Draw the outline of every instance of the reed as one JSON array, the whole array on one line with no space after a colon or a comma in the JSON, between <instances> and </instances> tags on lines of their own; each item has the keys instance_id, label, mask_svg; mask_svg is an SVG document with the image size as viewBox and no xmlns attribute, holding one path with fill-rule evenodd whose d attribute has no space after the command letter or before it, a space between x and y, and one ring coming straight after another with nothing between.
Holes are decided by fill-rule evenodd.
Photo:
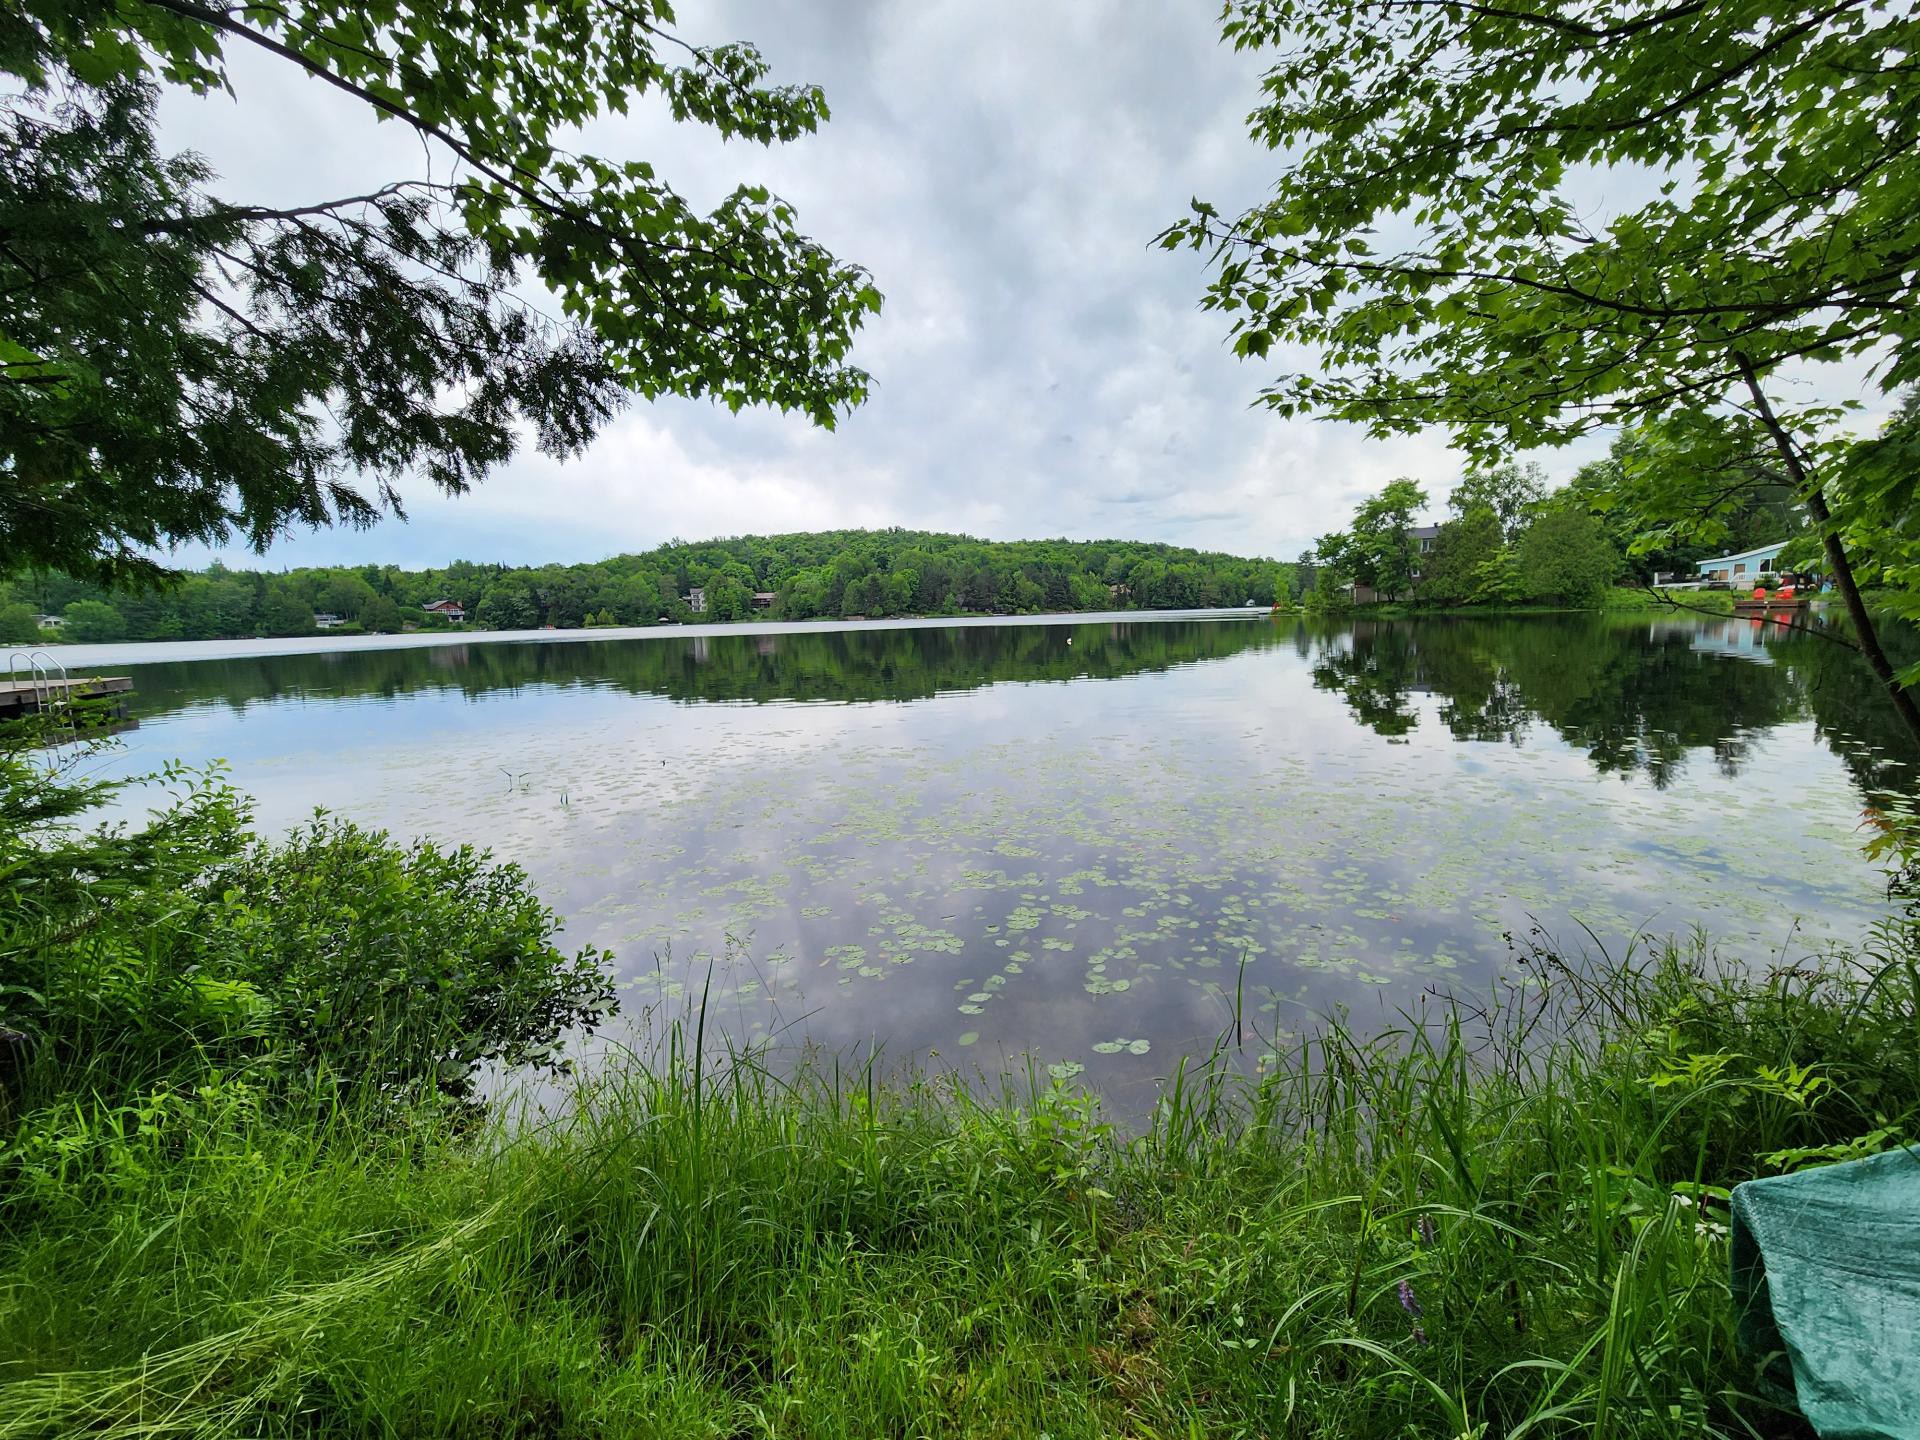
<instances>
[{"instance_id":1,"label":"reed","mask_svg":"<svg viewBox=\"0 0 1920 1440\"><path fill-rule=\"evenodd\" d=\"M694 1010L667 1026L659 1049L610 1059L553 1106L499 1105L481 1126L453 1106L353 1108L334 1085L301 1099L217 1074L115 1108L41 1068L0 1164L0 1437L911 1435L1743 1436L1794 1433L1735 1352L1726 1281L1724 1194L1739 1179L1912 1139L1920 1102L1912 932L1895 926L1866 954L1813 970L1747 970L1676 945L1592 965L1536 950L1524 977L1485 1003L1435 1001L1389 1034L1362 1035L1336 1022L1262 1070L1227 1036L1209 1060L1176 1070L1144 1129L1122 1132L1087 1093L1025 1076L996 1091L959 1079L724 1049Z\"/></svg>"}]
</instances>

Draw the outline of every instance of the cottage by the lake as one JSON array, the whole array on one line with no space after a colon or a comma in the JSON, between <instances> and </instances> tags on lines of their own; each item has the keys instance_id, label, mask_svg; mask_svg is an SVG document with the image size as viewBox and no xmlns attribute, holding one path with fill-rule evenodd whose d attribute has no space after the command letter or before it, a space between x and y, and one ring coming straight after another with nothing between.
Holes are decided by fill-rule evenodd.
<instances>
[{"instance_id":1,"label":"cottage by the lake","mask_svg":"<svg viewBox=\"0 0 1920 1440\"><path fill-rule=\"evenodd\" d=\"M1770 575L1777 567L1778 558L1789 542L1783 540L1773 544L1700 561L1697 566L1698 578L1703 582L1738 587L1762 575Z\"/></svg>"}]
</instances>

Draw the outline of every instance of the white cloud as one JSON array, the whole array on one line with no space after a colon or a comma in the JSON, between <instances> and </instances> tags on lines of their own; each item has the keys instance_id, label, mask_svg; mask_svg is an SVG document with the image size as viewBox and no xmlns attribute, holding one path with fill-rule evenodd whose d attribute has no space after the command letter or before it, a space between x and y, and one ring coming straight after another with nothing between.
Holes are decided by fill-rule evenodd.
<instances>
[{"instance_id":1,"label":"white cloud","mask_svg":"<svg viewBox=\"0 0 1920 1440\"><path fill-rule=\"evenodd\" d=\"M766 182L796 204L811 234L872 270L889 303L855 352L878 381L873 400L829 435L793 418L672 401L628 411L580 458L561 468L529 451L461 501L410 491L411 524L293 538L275 547L268 562L588 559L672 537L884 524L963 529L991 536L1124 536L1286 556L1346 520L1358 498L1401 473L1421 479L1439 511L1460 463L1437 436L1374 442L1355 427L1277 418L1252 404L1269 371L1228 355L1221 318L1197 310L1205 275L1197 257L1149 248L1196 192L1231 208L1263 195L1277 168L1243 133L1261 62L1220 46L1210 10L1138 0L1078 0L1069 6L982 0L877 6L835 0L798 8L737 0L687 17L694 40L754 39L783 79L824 85L835 116L819 135L773 150L727 143L649 112L596 124L585 143L617 158L646 156L691 199L709 204L742 179ZM398 125L374 123L349 100L265 57L236 57L238 101L171 99L162 113L169 139L209 155L230 194L283 203L336 195L426 168L420 145ZM1543 457L1562 476L1590 450Z\"/></svg>"}]
</instances>

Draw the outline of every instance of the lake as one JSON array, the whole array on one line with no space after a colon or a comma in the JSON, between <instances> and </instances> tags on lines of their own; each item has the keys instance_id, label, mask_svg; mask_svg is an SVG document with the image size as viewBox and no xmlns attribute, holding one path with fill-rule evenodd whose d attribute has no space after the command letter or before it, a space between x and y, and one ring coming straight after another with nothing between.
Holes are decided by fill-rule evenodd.
<instances>
[{"instance_id":1,"label":"lake","mask_svg":"<svg viewBox=\"0 0 1920 1440\"><path fill-rule=\"evenodd\" d=\"M1375 1025L1433 988L1483 994L1514 967L1508 941L1535 928L1587 946L1704 927L1727 954L1762 964L1856 937L1886 910L1880 876L1859 854L1859 813L1874 793L1908 788L1910 757L1852 654L1827 641L1731 620L1563 616L1316 624L1244 614L660 629L410 646L375 642L142 646L66 654L134 677L137 726L99 767L132 774L171 759L226 762L269 830L290 826L319 806L404 834L479 843L524 865L566 922L566 940L616 952L630 1021L707 992L712 1024L735 1036L993 1070L1027 1060L1124 1095L1209 1047L1240 1005L1248 1034L1296 1033L1336 1005Z\"/></svg>"}]
</instances>

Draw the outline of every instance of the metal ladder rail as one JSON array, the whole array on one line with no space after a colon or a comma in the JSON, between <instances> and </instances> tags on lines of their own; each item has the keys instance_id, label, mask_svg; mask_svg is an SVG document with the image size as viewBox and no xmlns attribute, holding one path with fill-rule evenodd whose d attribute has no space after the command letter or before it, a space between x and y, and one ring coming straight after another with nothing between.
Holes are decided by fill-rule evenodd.
<instances>
[{"instance_id":1,"label":"metal ladder rail","mask_svg":"<svg viewBox=\"0 0 1920 1440\"><path fill-rule=\"evenodd\" d=\"M43 648L12 650L8 656L8 672L11 676L20 666L18 662L24 661L28 679L33 688L36 711L42 714L60 713L73 740L78 740L78 728L73 709L70 677L63 663Z\"/></svg>"}]
</instances>

